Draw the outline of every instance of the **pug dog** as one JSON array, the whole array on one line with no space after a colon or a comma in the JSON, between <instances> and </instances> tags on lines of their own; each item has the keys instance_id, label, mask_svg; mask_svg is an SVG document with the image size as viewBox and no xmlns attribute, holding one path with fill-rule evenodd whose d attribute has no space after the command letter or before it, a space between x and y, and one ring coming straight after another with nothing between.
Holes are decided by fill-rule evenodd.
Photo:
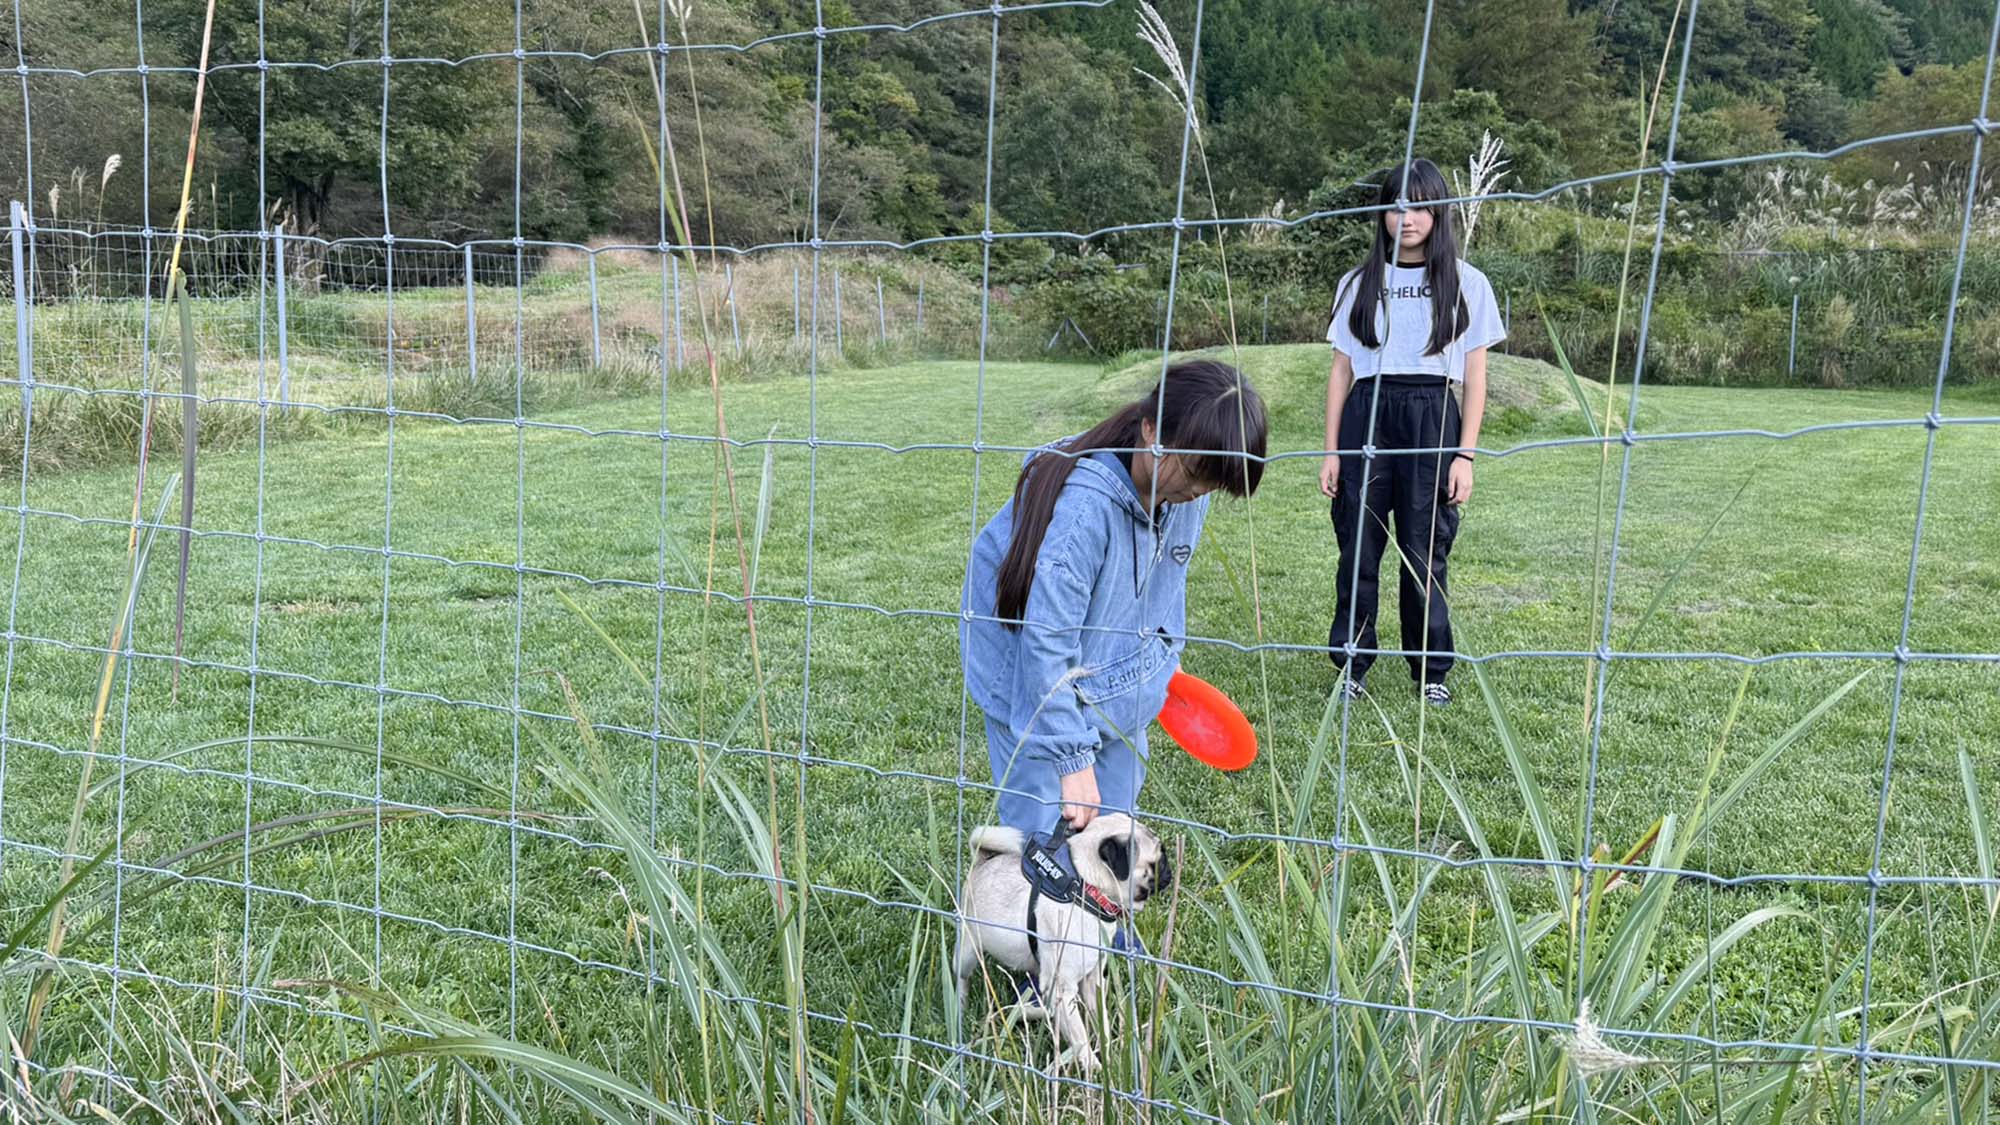
<instances>
[{"instance_id":1,"label":"pug dog","mask_svg":"<svg viewBox=\"0 0 2000 1125\"><path fill-rule=\"evenodd\" d=\"M1042 1003L1023 1002L1023 1015L1052 1017L1060 1042L1073 1049L1079 1066L1087 1073L1097 1070L1098 1058L1089 1041L1084 1012L1094 1010L1112 937L1120 919L1128 920L1153 894L1171 884L1172 872L1158 835L1126 814L1101 814L1068 838L1068 848L1079 880L1073 901L1067 903L1036 895L1032 927L1028 917L1032 888L1021 867L1027 839L1019 829L997 826L979 827L970 834L972 861L964 887L954 964L961 1003L968 997L971 979L986 957L1009 971L1030 974Z\"/></svg>"}]
</instances>

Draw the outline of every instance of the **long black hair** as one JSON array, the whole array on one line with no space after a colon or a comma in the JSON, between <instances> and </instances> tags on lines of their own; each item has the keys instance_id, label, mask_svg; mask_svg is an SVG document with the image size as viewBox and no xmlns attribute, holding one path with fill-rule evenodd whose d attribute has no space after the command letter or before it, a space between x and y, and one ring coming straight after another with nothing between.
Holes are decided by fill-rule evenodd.
<instances>
[{"instance_id":1,"label":"long black hair","mask_svg":"<svg viewBox=\"0 0 2000 1125\"><path fill-rule=\"evenodd\" d=\"M1443 175L1432 161L1420 157L1407 164L1407 203L1434 203L1425 209L1433 217L1433 227L1425 246L1424 277L1432 295L1432 328L1424 355L1442 354L1469 322L1469 311L1459 288L1458 249L1451 205L1433 202L1452 196ZM1384 343L1378 336L1377 313L1382 304L1386 267L1397 260L1398 244L1387 223L1377 215L1373 242L1364 262L1347 283L1355 286L1355 297L1349 316L1349 330L1362 345L1374 350ZM1382 173L1375 202L1379 206L1394 206L1405 182L1405 165L1398 165ZM1336 313L1345 293L1337 295L1334 306Z\"/></svg>"},{"instance_id":2,"label":"long black hair","mask_svg":"<svg viewBox=\"0 0 2000 1125\"><path fill-rule=\"evenodd\" d=\"M1242 498L1253 494L1261 480L1267 444L1267 413L1260 397L1236 368L1214 360L1192 360L1169 365L1162 380L1146 396L1123 407L1104 421L1055 450L1035 456L1024 467L1013 492L1012 538L997 575L996 615L1012 624L1023 617L1034 578L1036 560L1061 492L1080 457L1094 450L1144 449L1142 423L1159 418L1158 443L1162 448L1203 451L1181 454L1191 480Z\"/></svg>"}]
</instances>

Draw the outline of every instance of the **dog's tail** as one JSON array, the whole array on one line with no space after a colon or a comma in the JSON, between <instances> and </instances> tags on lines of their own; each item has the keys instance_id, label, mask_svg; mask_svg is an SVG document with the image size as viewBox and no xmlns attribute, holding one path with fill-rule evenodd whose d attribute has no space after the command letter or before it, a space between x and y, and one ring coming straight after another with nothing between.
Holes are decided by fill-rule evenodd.
<instances>
[{"instance_id":1,"label":"dog's tail","mask_svg":"<svg viewBox=\"0 0 2000 1125\"><path fill-rule=\"evenodd\" d=\"M1025 836L1019 829L1005 826L987 826L975 828L969 835L969 845L975 864L993 858L1021 855L1025 848Z\"/></svg>"}]
</instances>

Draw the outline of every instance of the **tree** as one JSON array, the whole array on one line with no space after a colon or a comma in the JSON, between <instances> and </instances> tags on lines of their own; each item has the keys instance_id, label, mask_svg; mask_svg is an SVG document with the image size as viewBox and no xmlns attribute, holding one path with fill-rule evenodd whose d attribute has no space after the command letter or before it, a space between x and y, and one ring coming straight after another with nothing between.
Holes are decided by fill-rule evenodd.
<instances>
[{"instance_id":1,"label":"tree","mask_svg":"<svg viewBox=\"0 0 2000 1125\"><path fill-rule=\"evenodd\" d=\"M1211 163L1223 209L1238 214L1265 210L1277 199L1301 200L1327 174L1340 130L1348 126L1353 93L1336 60L1342 45L1368 33L1374 18L1364 5L1331 5L1315 0L1252 0L1239 4L1209 6L1205 13L1202 60L1197 75ZM1178 36L1192 34L1192 11L1178 13L1186 22L1173 24ZM1157 72L1157 62L1141 57L1136 64Z\"/></svg>"},{"instance_id":2,"label":"tree","mask_svg":"<svg viewBox=\"0 0 2000 1125\"><path fill-rule=\"evenodd\" d=\"M1327 111L1300 97L1289 93L1261 99L1232 111L1227 121L1210 129L1210 153L1223 212L1237 215L1264 211L1278 199L1296 205L1332 172L1336 148L1323 140L1325 130L1314 125Z\"/></svg>"},{"instance_id":3,"label":"tree","mask_svg":"<svg viewBox=\"0 0 2000 1125\"><path fill-rule=\"evenodd\" d=\"M1507 186L1543 186L1567 177L1558 135L1539 122L1509 120L1496 96L1489 91L1459 90L1440 100L1426 103L1419 121L1414 155L1434 160L1447 175L1465 176L1468 158L1478 149L1483 134L1490 133L1504 141L1510 164ZM1411 102L1406 96L1379 124L1370 140L1338 159L1333 173L1309 196L1299 213L1374 205L1377 194L1374 176L1404 159ZM1373 238L1374 214L1365 217L1310 223L1289 230L1284 237L1305 259L1307 275L1332 279L1355 266Z\"/></svg>"},{"instance_id":4,"label":"tree","mask_svg":"<svg viewBox=\"0 0 2000 1125\"><path fill-rule=\"evenodd\" d=\"M1788 146L1778 126L1779 109L1755 98L1739 97L1714 87L1703 87L1690 94L1688 107L1684 109L1675 154L1676 160L1687 162L1707 161L1780 150ZM1749 196L1751 178L1761 174L1754 166L1683 172L1674 179L1673 191L1676 201L1707 205L1718 219L1732 217Z\"/></svg>"},{"instance_id":5,"label":"tree","mask_svg":"<svg viewBox=\"0 0 2000 1125\"><path fill-rule=\"evenodd\" d=\"M1884 75L1876 96L1858 111L1859 131L1870 137L1943 125L1964 125L1976 115L1984 76L1983 60L1954 66L1929 64L1918 67L1908 76L1893 72ZM1918 184L1936 183L1950 168L1961 167L1970 159L1970 136L1960 134L1867 149L1848 162L1851 169L1885 183L1901 182L1907 174L1915 174Z\"/></svg>"},{"instance_id":6,"label":"tree","mask_svg":"<svg viewBox=\"0 0 2000 1125\"><path fill-rule=\"evenodd\" d=\"M1986 0L1888 0L1890 6L1906 19L1914 48L1914 62L1956 64L1984 57L1994 16L1994 5Z\"/></svg>"},{"instance_id":7,"label":"tree","mask_svg":"<svg viewBox=\"0 0 2000 1125\"><path fill-rule=\"evenodd\" d=\"M1819 22L1809 0L1703 0L1694 23L1694 40L1689 61L1691 82L1713 85L1727 92L1769 98L1781 82L1805 72L1808 66L1806 48ZM1578 7L1596 21L1605 51L1622 73L1620 90L1651 89L1667 46L1668 28L1674 27L1674 49L1669 61L1670 76L1676 73L1682 56L1679 47L1687 22L1686 5L1673 0L1585 0ZM1678 9L1680 24L1673 23Z\"/></svg>"},{"instance_id":8,"label":"tree","mask_svg":"<svg viewBox=\"0 0 2000 1125\"><path fill-rule=\"evenodd\" d=\"M1171 213L1171 203L1157 174L1137 144L1133 104L1133 83L1112 67L1094 64L1053 40L1028 54L1034 60L1009 77L1002 96L995 146L995 210L1023 229L1083 231L1139 219L1157 219Z\"/></svg>"},{"instance_id":9,"label":"tree","mask_svg":"<svg viewBox=\"0 0 2000 1125\"><path fill-rule=\"evenodd\" d=\"M1819 76L1850 98L1861 99L1871 95L1881 74L1889 68L1906 69L1915 55L1906 17L1880 0L1820 0L1818 10L1822 20L1812 36L1810 51L1811 60Z\"/></svg>"},{"instance_id":10,"label":"tree","mask_svg":"<svg viewBox=\"0 0 2000 1125\"><path fill-rule=\"evenodd\" d=\"M1615 156L1610 148L1620 111L1604 71L1602 50L1594 36L1594 21L1547 0L1477 0L1454 14L1443 55L1455 88L1490 91L1517 118L1528 117L1556 131L1568 164L1583 173L1602 171L1628 158L1622 148Z\"/></svg>"},{"instance_id":11,"label":"tree","mask_svg":"<svg viewBox=\"0 0 2000 1125\"><path fill-rule=\"evenodd\" d=\"M1787 140L1811 150L1822 151L1836 146L1849 138L1851 112L1849 100L1815 76L1805 76L1786 86L1780 128Z\"/></svg>"},{"instance_id":12,"label":"tree","mask_svg":"<svg viewBox=\"0 0 2000 1125\"><path fill-rule=\"evenodd\" d=\"M259 7L267 59L325 64L381 55L381 2L259 4L257 0L218 0L210 58L213 71L203 115L241 141L244 162L253 168L261 144L270 188L304 227L374 226L383 222L379 193L371 189L386 169L390 204L421 214L472 195L475 168L499 121L512 133L512 61L450 67L416 63L389 67L388 128L383 131L383 71L379 66L279 67L268 71L263 113L259 112ZM389 50L395 55L456 58L491 49L491 9L473 0L397 0L391 17ZM199 57L206 0L153 0L147 5L149 42L191 62ZM336 225L332 212L344 188L357 197Z\"/></svg>"},{"instance_id":13,"label":"tree","mask_svg":"<svg viewBox=\"0 0 2000 1125\"><path fill-rule=\"evenodd\" d=\"M1490 91L1459 89L1443 99L1424 103L1418 121L1414 155L1431 159L1449 174L1456 168L1462 175L1469 157L1478 150L1483 135L1489 133L1505 141L1510 162L1509 184L1524 188L1541 187L1567 178L1570 173L1560 134L1534 118L1510 119L1498 97ZM1404 159L1411 102L1405 96L1381 122L1372 136L1336 162L1334 173L1321 186L1319 197L1330 200L1350 190L1354 182Z\"/></svg>"},{"instance_id":14,"label":"tree","mask_svg":"<svg viewBox=\"0 0 2000 1125\"><path fill-rule=\"evenodd\" d=\"M632 12L550 0L527 0L523 8L523 41L531 47L571 54L531 58L523 74L530 118L524 122L523 159L535 174L523 188L523 234L540 239L582 241L613 228L617 216L617 189L620 176L643 167L642 149L621 108L631 98L651 93L626 69L598 65L573 56L631 44L641 29ZM504 205L513 192L511 159L503 183L484 185L485 193Z\"/></svg>"}]
</instances>

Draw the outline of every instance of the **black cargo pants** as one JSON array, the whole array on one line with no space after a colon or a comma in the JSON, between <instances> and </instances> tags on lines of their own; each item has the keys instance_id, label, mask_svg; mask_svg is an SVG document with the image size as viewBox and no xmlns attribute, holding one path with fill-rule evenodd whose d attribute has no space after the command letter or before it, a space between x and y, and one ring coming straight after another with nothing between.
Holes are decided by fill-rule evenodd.
<instances>
[{"instance_id":1,"label":"black cargo pants","mask_svg":"<svg viewBox=\"0 0 2000 1125\"><path fill-rule=\"evenodd\" d=\"M1343 455L1331 514L1339 553L1336 612L1329 633L1330 656L1336 666L1347 666L1349 640L1356 647L1351 672L1357 681L1367 673L1379 646L1376 623L1380 568L1392 525L1399 556L1390 560L1400 576L1398 600L1402 642L1413 677L1421 682L1441 682L1452 665L1454 648L1446 592L1447 556L1459 527L1460 511L1447 503L1445 490L1452 454L1435 450L1456 445L1460 435L1460 409L1447 381L1441 376L1381 375L1357 380L1344 405L1338 434L1341 451L1360 451L1367 445L1371 408L1375 412L1374 459Z\"/></svg>"}]
</instances>

